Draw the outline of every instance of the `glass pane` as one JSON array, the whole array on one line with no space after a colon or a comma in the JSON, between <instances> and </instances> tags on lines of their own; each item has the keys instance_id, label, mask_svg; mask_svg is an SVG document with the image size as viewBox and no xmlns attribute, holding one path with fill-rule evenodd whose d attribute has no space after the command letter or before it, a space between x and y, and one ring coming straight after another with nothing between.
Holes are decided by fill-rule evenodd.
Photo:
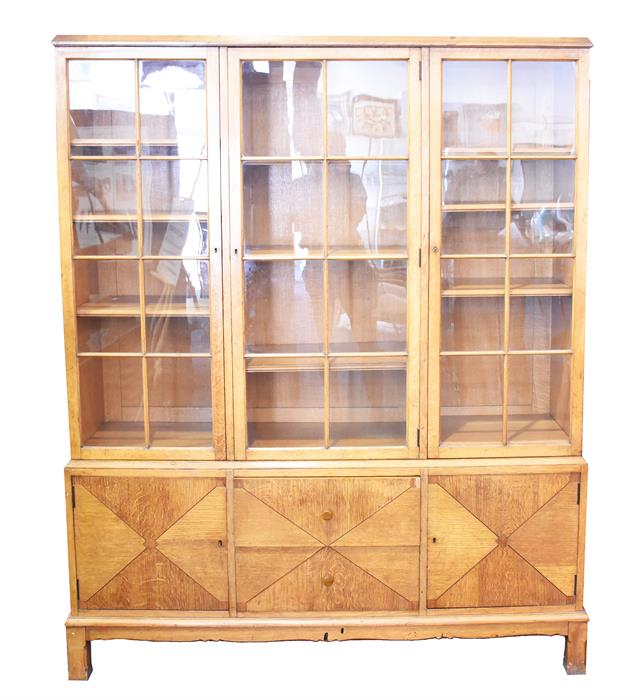
<instances>
[{"instance_id":1,"label":"glass pane","mask_svg":"<svg viewBox=\"0 0 642 700\"><path fill-rule=\"evenodd\" d=\"M505 269L505 261L501 259L441 259L441 275L442 291L459 291L463 293L474 291L484 293L503 293L504 289Z\"/></svg>"},{"instance_id":2,"label":"glass pane","mask_svg":"<svg viewBox=\"0 0 642 700\"><path fill-rule=\"evenodd\" d=\"M142 387L142 370L140 358L97 357L80 357L79 361L79 375L81 422L81 443L85 446L144 446L143 394Z\"/></svg>"},{"instance_id":3,"label":"glass pane","mask_svg":"<svg viewBox=\"0 0 642 700\"><path fill-rule=\"evenodd\" d=\"M323 292L324 286L322 261L245 261L245 331L247 351L255 353L312 352L323 352L323 315L324 311Z\"/></svg>"},{"instance_id":4,"label":"glass pane","mask_svg":"<svg viewBox=\"0 0 642 700\"><path fill-rule=\"evenodd\" d=\"M81 140L92 150L87 154L81 145L76 146L72 145L72 155L115 155L109 141L121 144L120 155L133 154L135 149L135 86L134 61L106 60L69 60L68 65L70 134L72 141ZM121 147L128 142L132 142L126 149Z\"/></svg>"},{"instance_id":5,"label":"glass pane","mask_svg":"<svg viewBox=\"0 0 642 700\"><path fill-rule=\"evenodd\" d=\"M504 301L502 297L457 297L442 299L441 330L441 346L442 351L493 350L501 350L503 346L504 320Z\"/></svg>"},{"instance_id":6,"label":"glass pane","mask_svg":"<svg viewBox=\"0 0 642 700\"><path fill-rule=\"evenodd\" d=\"M253 447L324 447L323 365L320 360L308 358L276 358L269 361L253 359L247 361L246 387L248 422L248 446Z\"/></svg>"},{"instance_id":7,"label":"glass pane","mask_svg":"<svg viewBox=\"0 0 642 700\"><path fill-rule=\"evenodd\" d=\"M442 444L468 446L472 444L502 443L503 382L503 356L446 356L441 358L440 423L440 438Z\"/></svg>"},{"instance_id":8,"label":"glass pane","mask_svg":"<svg viewBox=\"0 0 642 700\"><path fill-rule=\"evenodd\" d=\"M508 435L509 443L529 443L568 444L570 431L570 377L571 355L519 355L509 357L508 426Z\"/></svg>"},{"instance_id":9,"label":"glass pane","mask_svg":"<svg viewBox=\"0 0 642 700\"><path fill-rule=\"evenodd\" d=\"M557 150L571 154L575 153L575 101L576 79L574 61L555 62L551 61L512 61L512 138L514 151L525 152L536 150L552 151Z\"/></svg>"},{"instance_id":10,"label":"glass pane","mask_svg":"<svg viewBox=\"0 0 642 700\"><path fill-rule=\"evenodd\" d=\"M323 192L324 183L323 164L314 162L293 161L288 163L250 164L246 163L243 167L243 228L246 253L282 253L300 256L323 254L324 205Z\"/></svg>"},{"instance_id":11,"label":"glass pane","mask_svg":"<svg viewBox=\"0 0 642 700\"><path fill-rule=\"evenodd\" d=\"M83 221L75 221L73 225L74 241L74 255L138 255L137 225L135 221L101 221L92 219Z\"/></svg>"},{"instance_id":12,"label":"glass pane","mask_svg":"<svg viewBox=\"0 0 642 700\"><path fill-rule=\"evenodd\" d=\"M568 160L544 160L539 159L535 160L512 160L511 194L513 203L574 203L574 161Z\"/></svg>"},{"instance_id":13,"label":"glass pane","mask_svg":"<svg viewBox=\"0 0 642 700\"><path fill-rule=\"evenodd\" d=\"M406 261L329 261L328 266L329 281L328 286L329 340L331 352L402 351L406 349L406 310L407 306L406 289Z\"/></svg>"},{"instance_id":14,"label":"glass pane","mask_svg":"<svg viewBox=\"0 0 642 700\"><path fill-rule=\"evenodd\" d=\"M82 260L75 260L74 265L74 275L77 315L98 315L117 314L127 316L135 315L139 313L140 298L139 294L138 261Z\"/></svg>"},{"instance_id":15,"label":"glass pane","mask_svg":"<svg viewBox=\"0 0 642 700\"><path fill-rule=\"evenodd\" d=\"M569 295L564 297L550 296L541 296L537 297L513 297L510 301L510 350L532 350L569 349L571 345L571 327L572 299Z\"/></svg>"},{"instance_id":16,"label":"glass pane","mask_svg":"<svg viewBox=\"0 0 642 700\"><path fill-rule=\"evenodd\" d=\"M328 132L328 153L332 156L342 155L357 156L403 156L407 155L408 89L408 61L367 61L350 60L346 61L327 61L328 112L327 118Z\"/></svg>"},{"instance_id":17,"label":"glass pane","mask_svg":"<svg viewBox=\"0 0 642 700\"><path fill-rule=\"evenodd\" d=\"M142 173L142 196L143 212L145 216L164 215L189 215L193 213L206 217L208 209L207 174L207 165L205 161L189 160L148 160L141 163Z\"/></svg>"},{"instance_id":18,"label":"glass pane","mask_svg":"<svg viewBox=\"0 0 642 700\"><path fill-rule=\"evenodd\" d=\"M406 378L405 359L400 362L398 358L374 361L361 358L344 359L331 361L330 374L330 444L335 447L349 446L390 445L406 445L406 435Z\"/></svg>"},{"instance_id":19,"label":"glass pane","mask_svg":"<svg viewBox=\"0 0 642 700\"><path fill-rule=\"evenodd\" d=\"M206 220L193 216L187 220L179 221L148 221L143 223L144 256L206 256L208 251L208 224Z\"/></svg>"},{"instance_id":20,"label":"glass pane","mask_svg":"<svg viewBox=\"0 0 642 700\"><path fill-rule=\"evenodd\" d=\"M407 161L349 161L345 162L331 162L328 166L328 242L330 253L338 254L368 251L372 253L405 252L407 248L407 204L408 196L407 173Z\"/></svg>"},{"instance_id":21,"label":"glass pane","mask_svg":"<svg viewBox=\"0 0 642 700\"><path fill-rule=\"evenodd\" d=\"M135 220L137 213L136 170L134 161L112 161L106 160L100 161L76 160L71 162L72 198L72 209L74 217L82 215L94 217L99 219L101 215L128 215Z\"/></svg>"},{"instance_id":22,"label":"glass pane","mask_svg":"<svg viewBox=\"0 0 642 700\"><path fill-rule=\"evenodd\" d=\"M447 154L478 152L506 152L507 88L507 61L443 61L442 66L443 92L443 124L442 128L443 152Z\"/></svg>"},{"instance_id":23,"label":"glass pane","mask_svg":"<svg viewBox=\"0 0 642 700\"><path fill-rule=\"evenodd\" d=\"M510 244L512 253L530 253L543 254L547 253L560 254L568 254L573 253L574 221L574 211L570 209L543 208L536 210L524 210L512 213L511 222L511 240Z\"/></svg>"},{"instance_id":24,"label":"glass pane","mask_svg":"<svg viewBox=\"0 0 642 700\"><path fill-rule=\"evenodd\" d=\"M207 262L199 260L173 260L161 260L145 261L144 265L145 275L145 282L146 312L151 315L158 314L170 314L179 316L192 315L209 316L209 268Z\"/></svg>"},{"instance_id":25,"label":"glass pane","mask_svg":"<svg viewBox=\"0 0 642 700\"><path fill-rule=\"evenodd\" d=\"M527 291L542 288L547 292L557 290L570 293L572 285L573 273L573 260L568 258L554 259L556 258L516 259L512 258L510 262L511 290Z\"/></svg>"},{"instance_id":26,"label":"glass pane","mask_svg":"<svg viewBox=\"0 0 642 700\"><path fill-rule=\"evenodd\" d=\"M323 87L321 62L305 61L249 61L242 63L242 93L243 155L250 156L323 156L323 136L322 117Z\"/></svg>"},{"instance_id":27,"label":"glass pane","mask_svg":"<svg viewBox=\"0 0 642 700\"><path fill-rule=\"evenodd\" d=\"M151 445L156 446L194 446L209 447L212 443L212 409L210 363L210 358L185 358L163 357L165 358L147 358Z\"/></svg>"},{"instance_id":28,"label":"glass pane","mask_svg":"<svg viewBox=\"0 0 642 700\"><path fill-rule=\"evenodd\" d=\"M205 61L182 61L149 60L140 62L140 98L142 155L161 155L206 156L206 108L205 85Z\"/></svg>"},{"instance_id":29,"label":"glass pane","mask_svg":"<svg viewBox=\"0 0 642 700\"><path fill-rule=\"evenodd\" d=\"M442 166L442 204L498 203L502 208L506 199L506 160L444 160Z\"/></svg>"},{"instance_id":30,"label":"glass pane","mask_svg":"<svg viewBox=\"0 0 642 700\"><path fill-rule=\"evenodd\" d=\"M210 353L210 326L208 317L192 316L185 317L175 316L146 316L146 339L148 352L159 353Z\"/></svg>"},{"instance_id":31,"label":"glass pane","mask_svg":"<svg viewBox=\"0 0 642 700\"><path fill-rule=\"evenodd\" d=\"M504 211L469 211L464 212L443 212L442 217L442 254L501 254L505 252L505 239L506 219Z\"/></svg>"},{"instance_id":32,"label":"glass pane","mask_svg":"<svg viewBox=\"0 0 642 700\"><path fill-rule=\"evenodd\" d=\"M90 317L79 317L77 321L78 352L141 352L141 340L140 319L135 317L128 318Z\"/></svg>"}]
</instances>

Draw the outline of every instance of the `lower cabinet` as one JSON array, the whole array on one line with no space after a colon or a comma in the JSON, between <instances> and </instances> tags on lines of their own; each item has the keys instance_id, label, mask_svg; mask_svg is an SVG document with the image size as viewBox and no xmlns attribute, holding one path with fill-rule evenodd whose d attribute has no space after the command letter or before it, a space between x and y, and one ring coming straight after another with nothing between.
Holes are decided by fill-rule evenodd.
<instances>
[{"instance_id":1,"label":"lower cabinet","mask_svg":"<svg viewBox=\"0 0 642 700\"><path fill-rule=\"evenodd\" d=\"M83 609L128 610L162 610L212 611L228 609L228 589L225 479L219 478L181 478L80 476L74 478L74 531L78 597L78 608Z\"/></svg>"},{"instance_id":2,"label":"lower cabinet","mask_svg":"<svg viewBox=\"0 0 642 700\"><path fill-rule=\"evenodd\" d=\"M389 478L305 478L252 478L236 480L234 493L237 605L238 611L247 613L386 611L397 613L417 610L419 597L420 487L419 477Z\"/></svg>"},{"instance_id":3,"label":"lower cabinet","mask_svg":"<svg viewBox=\"0 0 642 700\"><path fill-rule=\"evenodd\" d=\"M429 608L447 608L562 605L575 602L578 549L579 507L579 473L555 474L466 476L430 476L428 487L428 524L427 539L428 557L427 584Z\"/></svg>"},{"instance_id":4,"label":"lower cabinet","mask_svg":"<svg viewBox=\"0 0 642 700\"><path fill-rule=\"evenodd\" d=\"M425 580L427 608L458 608L569 605L576 601L579 513L579 473L555 473L427 476L426 487L427 522L421 527L421 480L419 476L329 477L291 476L234 478L234 495L227 495L224 477L176 476L176 470L169 476L73 476L73 514L74 548L79 610L137 610L228 611L228 579L235 587L236 612L241 615L336 613L362 613L418 614L421 579ZM227 500L233 505L234 569L228 577ZM422 578L419 564L422 560L427 564ZM426 549L421 558L422 531Z\"/></svg>"}]
</instances>

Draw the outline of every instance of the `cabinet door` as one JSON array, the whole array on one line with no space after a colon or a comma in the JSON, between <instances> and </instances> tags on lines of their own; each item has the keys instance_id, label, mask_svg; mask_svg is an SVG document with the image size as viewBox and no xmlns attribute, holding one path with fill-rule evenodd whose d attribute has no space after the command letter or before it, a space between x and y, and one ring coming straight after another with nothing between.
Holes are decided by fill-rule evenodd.
<instances>
[{"instance_id":1,"label":"cabinet door","mask_svg":"<svg viewBox=\"0 0 642 700\"><path fill-rule=\"evenodd\" d=\"M418 295L419 291L419 53L415 50L243 49L229 51L229 142L235 426L236 458L283 458L402 457L417 455L419 339Z\"/></svg>"},{"instance_id":2,"label":"cabinet door","mask_svg":"<svg viewBox=\"0 0 642 700\"><path fill-rule=\"evenodd\" d=\"M62 231L66 322L74 457L112 457L112 448L131 458L225 458L222 377L222 319L219 192L218 50L137 51L138 59L90 53L63 60L65 76L61 89L60 139Z\"/></svg>"},{"instance_id":3,"label":"cabinet door","mask_svg":"<svg viewBox=\"0 0 642 700\"><path fill-rule=\"evenodd\" d=\"M344 478L250 478L236 480L234 502L237 605L239 611L251 613L290 612L409 611L418 609L419 567L419 479L414 477L382 478Z\"/></svg>"},{"instance_id":4,"label":"cabinet door","mask_svg":"<svg viewBox=\"0 0 642 700\"><path fill-rule=\"evenodd\" d=\"M561 605L575 602L578 549L579 507L579 474L543 474L538 475L430 476L428 487L428 532L427 605L431 608Z\"/></svg>"},{"instance_id":5,"label":"cabinet door","mask_svg":"<svg viewBox=\"0 0 642 700\"><path fill-rule=\"evenodd\" d=\"M431 192L430 332L429 353L429 456L567 455L580 453L583 335L582 331L586 185L586 138L587 83L585 59L583 52L431 50L431 126L425 137L430 149L430 165L425 164Z\"/></svg>"},{"instance_id":6,"label":"cabinet door","mask_svg":"<svg viewBox=\"0 0 642 700\"><path fill-rule=\"evenodd\" d=\"M79 609L130 610L225 610L228 605L226 510L226 491L224 478L119 477L83 476L73 478L74 500L74 535Z\"/></svg>"}]
</instances>

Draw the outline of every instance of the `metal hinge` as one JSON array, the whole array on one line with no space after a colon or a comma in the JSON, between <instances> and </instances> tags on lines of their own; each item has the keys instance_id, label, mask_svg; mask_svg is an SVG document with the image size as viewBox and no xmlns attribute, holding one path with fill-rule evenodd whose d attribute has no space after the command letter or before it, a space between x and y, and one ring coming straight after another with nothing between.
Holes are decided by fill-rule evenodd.
<instances>
[{"instance_id":1,"label":"metal hinge","mask_svg":"<svg viewBox=\"0 0 642 700\"><path fill-rule=\"evenodd\" d=\"M420 430L418 427L417 432L417 447L420 447Z\"/></svg>"}]
</instances>

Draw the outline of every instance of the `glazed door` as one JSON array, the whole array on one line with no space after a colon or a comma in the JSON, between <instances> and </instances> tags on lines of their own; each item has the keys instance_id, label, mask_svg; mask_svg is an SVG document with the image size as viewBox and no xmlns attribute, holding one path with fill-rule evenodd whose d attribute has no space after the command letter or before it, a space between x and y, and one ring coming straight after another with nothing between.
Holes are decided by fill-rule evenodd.
<instances>
[{"instance_id":1,"label":"glazed door","mask_svg":"<svg viewBox=\"0 0 642 700\"><path fill-rule=\"evenodd\" d=\"M231 265L235 456L239 459L291 458L408 457L418 454L419 360L418 356L419 230L419 52L411 50L241 49L228 52Z\"/></svg>"},{"instance_id":2,"label":"glazed door","mask_svg":"<svg viewBox=\"0 0 642 700\"><path fill-rule=\"evenodd\" d=\"M584 211L586 198L587 86L585 55L576 51L434 50L430 52L430 131L423 135L429 140L431 209L428 453L430 457L449 456L567 455L580 453L585 221L574 212Z\"/></svg>"},{"instance_id":3,"label":"glazed door","mask_svg":"<svg viewBox=\"0 0 642 700\"><path fill-rule=\"evenodd\" d=\"M59 98L59 151L65 316L68 337L77 339L67 347L73 457L94 457L208 459L225 457L222 345L222 308L219 177L218 50L194 49L80 52L69 48L59 62L61 92Z\"/></svg>"}]
</instances>

